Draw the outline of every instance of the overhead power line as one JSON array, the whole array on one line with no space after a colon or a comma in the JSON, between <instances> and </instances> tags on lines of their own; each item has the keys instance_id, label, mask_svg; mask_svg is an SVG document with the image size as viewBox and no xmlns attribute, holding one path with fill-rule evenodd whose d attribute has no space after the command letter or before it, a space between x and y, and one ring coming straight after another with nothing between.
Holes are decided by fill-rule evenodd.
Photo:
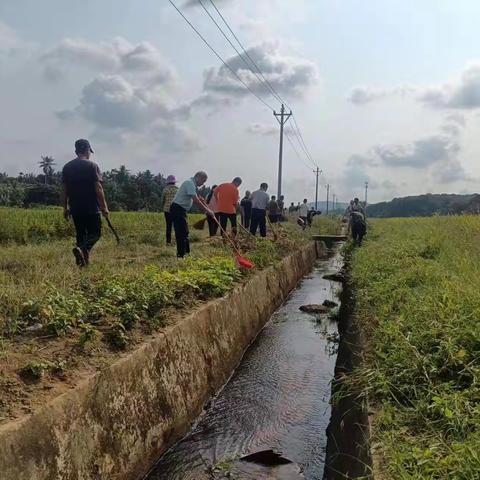
<instances>
[{"instance_id":1,"label":"overhead power line","mask_svg":"<svg viewBox=\"0 0 480 480\"><path fill-rule=\"evenodd\" d=\"M244 56L237 48L228 36L209 11L201 0L197 0L205 12L209 17L223 36L234 50L250 72L254 74L259 82L260 85L264 86L269 94L271 93L276 101L278 98L269 88L262 79L257 72L253 71L251 66ZM230 31L236 39L235 35L213 2L210 0L212 4ZM245 50L243 51L247 56L247 58L251 58Z\"/></svg>"},{"instance_id":2,"label":"overhead power line","mask_svg":"<svg viewBox=\"0 0 480 480\"><path fill-rule=\"evenodd\" d=\"M242 85L264 105L268 108L273 112L275 109L271 106L252 90L240 77L233 69L220 55L212 46L206 39L175 4L172 0L169 0L169 2L192 29L207 46Z\"/></svg>"},{"instance_id":3,"label":"overhead power line","mask_svg":"<svg viewBox=\"0 0 480 480\"><path fill-rule=\"evenodd\" d=\"M227 21L218 8L213 0L209 0L212 5L217 13L220 17L240 47L243 51L245 56L248 58L255 69L261 77L269 90L276 100L282 103L286 104L270 83L249 53L232 29Z\"/></svg>"},{"instance_id":4,"label":"overhead power line","mask_svg":"<svg viewBox=\"0 0 480 480\"><path fill-rule=\"evenodd\" d=\"M265 76L258 65L249 53L231 27L229 23L216 5L214 0L209 0L211 4L228 29L231 34L243 51L244 57L233 44L223 30L213 18L206 8L201 0L196 0L199 2L220 31L237 53L244 63L257 78L261 83L263 79L264 85L270 92L274 98L285 105L288 109L292 110L288 104L280 95ZM297 139L301 148L309 160L315 168L319 168L314 160L305 142L299 126L294 114L291 114L295 125L292 126L292 130ZM251 64L256 71L253 71L252 68L245 59L244 56L250 60Z\"/></svg>"}]
</instances>

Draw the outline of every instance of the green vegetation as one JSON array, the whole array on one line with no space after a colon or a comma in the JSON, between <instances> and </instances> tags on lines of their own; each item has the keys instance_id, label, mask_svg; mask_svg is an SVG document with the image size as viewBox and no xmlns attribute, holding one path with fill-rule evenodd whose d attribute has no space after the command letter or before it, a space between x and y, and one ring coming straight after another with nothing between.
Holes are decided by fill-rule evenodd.
<instances>
[{"instance_id":1,"label":"green vegetation","mask_svg":"<svg viewBox=\"0 0 480 480\"><path fill-rule=\"evenodd\" d=\"M332 235L340 234L342 226L339 217L335 216L325 216L316 216L313 218L312 227L306 231L313 235L317 234Z\"/></svg>"},{"instance_id":2,"label":"green vegetation","mask_svg":"<svg viewBox=\"0 0 480 480\"><path fill-rule=\"evenodd\" d=\"M398 219L371 221L368 239L363 247L354 251L352 259L352 279L357 299L355 312L366 338L367 350L362 367L352 377L350 385L367 394L374 409L373 441L378 461L377 478L405 480L438 479L465 480L479 478L480 461L480 290L477 285L480 274L480 218L471 216L416 219Z\"/></svg>"},{"instance_id":3,"label":"green vegetation","mask_svg":"<svg viewBox=\"0 0 480 480\"><path fill-rule=\"evenodd\" d=\"M444 215L449 214L472 213L478 213L480 210L480 195L438 194L426 194L424 195L412 196L400 198L395 198L388 202L382 202L368 206L368 216L385 218L390 217L407 217L430 216L436 214Z\"/></svg>"}]
</instances>

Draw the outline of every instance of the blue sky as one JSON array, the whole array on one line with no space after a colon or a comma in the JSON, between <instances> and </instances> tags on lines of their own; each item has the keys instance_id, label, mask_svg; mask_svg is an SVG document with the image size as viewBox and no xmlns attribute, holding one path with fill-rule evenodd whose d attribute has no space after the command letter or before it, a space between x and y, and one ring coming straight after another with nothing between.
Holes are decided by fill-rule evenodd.
<instances>
[{"instance_id":1,"label":"blue sky","mask_svg":"<svg viewBox=\"0 0 480 480\"><path fill-rule=\"evenodd\" d=\"M278 138L273 114L253 97L238 90L213 54L201 43L166 0L86 0L82 2L51 0L4 0L0 6L0 101L9 115L0 132L0 169L13 173L35 170L40 155L52 154L60 165L72 158L72 144L77 137L90 137L96 149L96 159L104 170L124 164L133 171L145 168L183 178L204 168L214 184L240 174L250 190L266 179L275 191ZM480 102L480 32L475 20L480 18L480 1L325 0L216 0L216 4L272 82L294 110L313 160L326 172L321 182L328 182L342 201L362 193L364 180L369 180L371 201L427 192L476 192L480 170L475 159L480 151L477 139ZM199 6L185 7L186 0L175 0L189 18L260 96L277 109L280 105L240 68L234 52ZM307 158L299 160L286 141L284 187L288 202L314 196L314 178ZM203 3L214 12L208 0Z\"/></svg>"}]
</instances>

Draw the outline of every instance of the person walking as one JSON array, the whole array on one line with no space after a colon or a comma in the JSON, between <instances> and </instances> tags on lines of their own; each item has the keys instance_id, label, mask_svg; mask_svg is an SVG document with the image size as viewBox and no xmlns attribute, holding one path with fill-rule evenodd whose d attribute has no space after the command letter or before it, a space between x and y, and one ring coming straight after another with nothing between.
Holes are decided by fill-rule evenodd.
<instances>
[{"instance_id":1,"label":"person walking","mask_svg":"<svg viewBox=\"0 0 480 480\"><path fill-rule=\"evenodd\" d=\"M268 187L268 183L262 183L259 189L253 192L251 196L252 204L252 214L250 228L250 232L255 235L258 228L260 229L260 234L262 237L266 237L266 212L268 205L269 201L269 197L267 193Z\"/></svg>"},{"instance_id":2,"label":"person walking","mask_svg":"<svg viewBox=\"0 0 480 480\"><path fill-rule=\"evenodd\" d=\"M203 171L199 171L191 178L183 182L177 192L172 202L170 210L173 223L177 247L177 257L181 258L190 253L189 230L187 218L188 213L194 203L200 207L208 215L215 215L209 208L205 208L203 201L199 199L197 192L199 187L205 184L209 176Z\"/></svg>"},{"instance_id":3,"label":"person walking","mask_svg":"<svg viewBox=\"0 0 480 480\"><path fill-rule=\"evenodd\" d=\"M166 226L166 244L171 246L171 237L173 224L171 216L170 209L172 203L178 189L176 185L176 177L173 175L168 175L166 182L167 184L163 190L161 198L160 203L161 208L164 213L165 220Z\"/></svg>"},{"instance_id":4,"label":"person walking","mask_svg":"<svg viewBox=\"0 0 480 480\"><path fill-rule=\"evenodd\" d=\"M277 223L278 219L278 214L279 208L277 200L275 195L272 195L268 205L268 216L271 223Z\"/></svg>"},{"instance_id":5,"label":"person walking","mask_svg":"<svg viewBox=\"0 0 480 480\"><path fill-rule=\"evenodd\" d=\"M305 230L306 227L308 223L308 200L304 199L299 209L299 216L303 223L302 229Z\"/></svg>"},{"instance_id":6,"label":"person walking","mask_svg":"<svg viewBox=\"0 0 480 480\"><path fill-rule=\"evenodd\" d=\"M76 232L76 245L72 250L76 263L80 267L88 266L90 259L90 252L101 236L102 223L100 213L107 218L109 213L102 184L102 175L98 165L89 159L93 151L88 140L80 139L75 142L75 152L77 157L63 166L62 176L64 195L64 216L66 220L73 219Z\"/></svg>"},{"instance_id":7,"label":"person walking","mask_svg":"<svg viewBox=\"0 0 480 480\"><path fill-rule=\"evenodd\" d=\"M251 192L247 190L244 197L241 201L240 204L241 208L241 212L242 224L244 228L249 229L251 221L252 209L252 207Z\"/></svg>"},{"instance_id":8,"label":"person walking","mask_svg":"<svg viewBox=\"0 0 480 480\"><path fill-rule=\"evenodd\" d=\"M233 236L236 236L237 232L237 208L240 198L238 187L242 184L242 179L239 177L235 177L232 182L220 184L215 190L214 195L216 197L220 224L222 228L221 233L223 237L227 229L227 224L229 220L230 222Z\"/></svg>"},{"instance_id":9,"label":"person walking","mask_svg":"<svg viewBox=\"0 0 480 480\"><path fill-rule=\"evenodd\" d=\"M213 185L210 190L209 194L207 196L206 201L207 205L214 214L213 216L208 215L207 220L209 232L209 236L212 237L216 236L218 229L218 221L219 221L217 200L214 194L214 192L218 185Z\"/></svg>"}]
</instances>

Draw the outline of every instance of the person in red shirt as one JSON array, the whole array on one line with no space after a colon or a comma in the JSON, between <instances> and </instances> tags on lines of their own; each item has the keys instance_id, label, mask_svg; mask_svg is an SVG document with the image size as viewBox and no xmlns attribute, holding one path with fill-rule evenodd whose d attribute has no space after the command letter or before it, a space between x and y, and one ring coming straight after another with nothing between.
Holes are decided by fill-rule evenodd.
<instances>
[{"instance_id":1,"label":"person in red shirt","mask_svg":"<svg viewBox=\"0 0 480 480\"><path fill-rule=\"evenodd\" d=\"M226 231L228 221L230 221L233 236L236 236L237 230L237 206L240 199L240 195L238 189L242 182L241 178L235 177L231 183L222 183L215 189L214 194L217 201L217 209L219 216L219 220L222 227L222 236L224 231Z\"/></svg>"}]
</instances>

